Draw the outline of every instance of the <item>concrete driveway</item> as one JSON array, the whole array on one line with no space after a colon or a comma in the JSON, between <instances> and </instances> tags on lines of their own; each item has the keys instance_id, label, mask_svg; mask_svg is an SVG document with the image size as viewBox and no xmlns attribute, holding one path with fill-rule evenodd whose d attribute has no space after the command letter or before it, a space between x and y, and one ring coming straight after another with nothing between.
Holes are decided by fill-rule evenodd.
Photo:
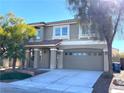
<instances>
[{"instance_id":1,"label":"concrete driveway","mask_svg":"<svg viewBox=\"0 0 124 93\"><path fill-rule=\"evenodd\" d=\"M19 89L32 91L29 93L32 93L34 90L34 93L64 93L92 93L93 89L94 88L92 88L95 83L99 77L102 73L103 72L97 71L92 71L76 70L52 70L52 71L39 75L36 76L31 78L15 82L8 84Z\"/></svg>"}]
</instances>

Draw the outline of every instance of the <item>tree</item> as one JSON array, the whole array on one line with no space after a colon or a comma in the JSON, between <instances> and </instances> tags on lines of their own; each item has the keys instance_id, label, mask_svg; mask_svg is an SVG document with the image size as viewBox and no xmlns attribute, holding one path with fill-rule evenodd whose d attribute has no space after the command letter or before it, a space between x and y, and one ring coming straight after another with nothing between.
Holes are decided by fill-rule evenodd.
<instances>
[{"instance_id":1,"label":"tree","mask_svg":"<svg viewBox=\"0 0 124 93\"><path fill-rule=\"evenodd\" d=\"M35 36L35 32L36 32L35 28L31 26L26 24L23 19L16 17L14 14L10 13L9 13L5 16L1 16L0 19L0 57L3 58L10 58L8 59L13 60L13 69L15 69L17 59L22 60L26 59L25 58L25 46L30 38L34 37Z\"/></svg>"},{"instance_id":2,"label":"tree","mask_svg":"<svg viewBox=\"0 0 124 93\"><path fill-rule=\"evenodd\" d=\"M112 72L112 43L116 34L119 30L118 31L119 26L122 22L121 21L123 13L123 8L124 0L66 0L68 1L69 9L74 12L74 13L76 16L80 21L81 22L83 22L95 24L98 30L102 36L103 36L107 43L108 52L109 68L109 72L113 73Z\"/></svg>"},{"instance_id":3,"label":"tree","mask_svg":"<svg viewBox=\"0 0 124 93\"><path fill-rule=\"evenodd\" d=\"M119 62L120 60L120 58L119 49L117 49L113 48L112 51L112 62Z\"/></svg>"}]
</instances>

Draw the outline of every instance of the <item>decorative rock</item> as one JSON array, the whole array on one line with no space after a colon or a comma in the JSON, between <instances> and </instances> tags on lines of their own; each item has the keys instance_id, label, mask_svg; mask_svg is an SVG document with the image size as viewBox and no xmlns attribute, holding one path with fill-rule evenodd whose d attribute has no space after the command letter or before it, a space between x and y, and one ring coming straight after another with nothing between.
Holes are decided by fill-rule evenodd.
<instances>
[{"instance_id":1,"label":"decorative rock","mask_svg":"<svg viewBox=\"0 0 124 93\"><path fill-rule=\"evenodd\" d=\"M115 79L114 81L113 79L113 84L117 85L118 86L124 86L124 81L120 79Z\"/></svg>"}]
</instances>

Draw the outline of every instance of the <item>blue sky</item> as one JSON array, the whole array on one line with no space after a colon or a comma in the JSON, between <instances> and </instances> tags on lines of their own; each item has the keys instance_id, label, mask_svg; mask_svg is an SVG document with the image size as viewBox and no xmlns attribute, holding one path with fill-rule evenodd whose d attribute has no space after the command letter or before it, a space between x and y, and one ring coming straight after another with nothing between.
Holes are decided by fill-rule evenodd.
<instances>
[{"instance_id":1,"label":"blue sky","mask_svg":"<svg viewBox=\"0 0 124 93\"><path fill-rule=\"evenodd\" d=\"M27 23L38 22L45 21L43 22L48 22L60 20L69 19L73 18L73 14L67 9L67 5L66 0L0 0L0 14L4 15L5 14L9 12L12 12L16 14L16 15L25 19ZM120 49L120 50L124 51L124 40L115 39L113 43L113 47L116 48Z\"/></svg>"},{"instance_id":2,"label":"blue sky","mask_svg":"<svg viewBox=\"0 0 124 93\"><path fill-rule=\"evenodd\" d=\"M25 18L26 22L31 23L31 22L46 21L46 22L51 21L61 20L66 19L73 18L73 15L68 11L67 6L67 2L66 4L65 0L0 0L0 13L4 14L11 11L12 12L14 12L17 16L21 16L21 17Z\"/></svg>"}]
</instances>

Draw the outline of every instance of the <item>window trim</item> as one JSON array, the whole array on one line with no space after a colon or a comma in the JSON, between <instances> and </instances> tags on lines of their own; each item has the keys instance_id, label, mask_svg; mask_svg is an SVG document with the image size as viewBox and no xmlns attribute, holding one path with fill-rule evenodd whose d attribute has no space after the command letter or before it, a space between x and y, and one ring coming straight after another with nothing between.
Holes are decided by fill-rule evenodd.
<instances>
[{"instance_id":1,"label":"window trim","mask_svg":"<svg viewBox=\"0 0 124 93\"><path fill-rule=\"evenodd\" d=\"M56 37L60 36L61 35L61 28L57 27L53 30L55 31L54 34ZM60 35L57 35L56 33L56 29L59 29L59 33Z\"/></svg>"},{"instance_id":2,"label":"window trim","mask_svg":"<svg viewBox=\"0 0 124 93\"><path fill-rule=\"evenodd\" d=\"M83 36L82 31L82 29L80 23L79 25L79 39L83 38L87 38L90 39L90 37L95 37L95 34L91 34L91 31L89 29L88 34L84 34Z\"/></svg>"},{"instance_id":3,"label":"window trim","mask_svg":"<svg viewBox=\"0 0 124 93\"><path fill-rule=\"evenodd\" d=\"M61 28L61 32L62 30L61 35L63 36L67 36L68 34L68 28L69 27L65 26ZM63 28L67 28L67 32L66 35L63 35Z\"/></svg>"},{"instance_id":4,"label":"window trim","mask_svg":"<svg viewBox=\"0 0 124 93\"><path fill-rule=\"evenodd\" d=\"M41 29L37 29L36 34L36 40L40 40L41 39L41 35L39 35L39 30L41 34Z\"/></svg>"},{"instance_id":5,"label":"window trim","mask_svg":"<svg viewBox=\"0 0 124 93\"><path fill-rule=\"evenodd\" d=\"M59 26L53 26L53 39L70 39L70 26L68 25L63 25ZM62 29L63 27L67 27L67 35L62 35ZM58 28L60 28L60 36L56 36L55 33L56 35L55 31L56 33L55 29Z\"/></svg>"}]
</instances>

